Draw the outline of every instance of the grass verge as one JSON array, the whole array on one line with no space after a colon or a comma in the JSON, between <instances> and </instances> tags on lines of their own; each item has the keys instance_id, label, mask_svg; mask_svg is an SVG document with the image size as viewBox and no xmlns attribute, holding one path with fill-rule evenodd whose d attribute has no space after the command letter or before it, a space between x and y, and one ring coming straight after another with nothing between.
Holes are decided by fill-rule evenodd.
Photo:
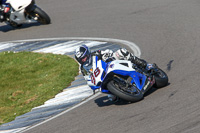
<instances>
[{"instance_id":1,"label":"grass verge","mask_svg":"<svg viewBox=\"0 0 200 133\"><path fill-rule=\"evenodd\" d=\"M70 85L70 84L78 74L78 64L71 58L65 55L43 54L39 53L25 52L14 53L12 52L1 52L0 55L0 124L6 123L15 119L15 117L23 114L30 111L34 107L41 105L47 100L52 98L61 91L65 88Z\"/></svg>"}]
</instances>

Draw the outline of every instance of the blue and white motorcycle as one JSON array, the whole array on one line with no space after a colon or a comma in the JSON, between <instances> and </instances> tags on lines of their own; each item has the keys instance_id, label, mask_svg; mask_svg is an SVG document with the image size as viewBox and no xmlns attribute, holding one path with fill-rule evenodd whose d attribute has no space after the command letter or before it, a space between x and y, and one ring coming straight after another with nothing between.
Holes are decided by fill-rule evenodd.
<instances>
[{"instance_id":1,"label":"blue and white motorcycle","mask_svg":"<svg viewBox=\"0 0 200 133\"><path fill-rule=\"evenodd\" d=\"M168 77L166 73L155 65L154 66L152 70L151 68L151 72L144 72L147 71L140 68L139 68L129 61L125 60L113 60L109 62L105 62L99 59L98 56L93 56L92 64L91 73L88 78L87 84L95 91L96 89L100 89L102 93L112 94L123 100L131 102L135 102L140 100L143 99L144 94L151 88L154 86L158 88L166 86L168 83Z\"/></svg>"}]
</instances>

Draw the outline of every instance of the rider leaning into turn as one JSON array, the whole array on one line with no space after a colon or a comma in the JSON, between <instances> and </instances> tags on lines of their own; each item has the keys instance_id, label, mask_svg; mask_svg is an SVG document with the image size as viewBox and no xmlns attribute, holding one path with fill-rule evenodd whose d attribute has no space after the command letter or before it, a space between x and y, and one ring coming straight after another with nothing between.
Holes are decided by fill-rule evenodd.
<instances>
[{"instance_id":1,"label":"rider leaning into turn","mask_svg":"<svg viewBox=\"0 0 200 133\"><path fill-rule=\"evenodd\" d=\"M83 46L78 47L75 52L75 59L79 62L81 66L80 67L81 73L82 71L83 76L86 76L90 74L91 73L90 69L92 68L92 56L98 56L98 58L104 60L102 61L108 62L114 60L128 60L135 64L137 67L146 69L147 70L151 70L149 69L153 66L152 65L147 63L146 61L135 56L134 55L134 54L129 52L129 51L124 48L121 48L114 52L111 50L107 49L103 51L101 50L99 50L92 52L90 50L86 45L81 45ZM112 101L113 101L117 98L116 97L112 95L108 95L109 99Z\"/></svg>"}]
</instances>

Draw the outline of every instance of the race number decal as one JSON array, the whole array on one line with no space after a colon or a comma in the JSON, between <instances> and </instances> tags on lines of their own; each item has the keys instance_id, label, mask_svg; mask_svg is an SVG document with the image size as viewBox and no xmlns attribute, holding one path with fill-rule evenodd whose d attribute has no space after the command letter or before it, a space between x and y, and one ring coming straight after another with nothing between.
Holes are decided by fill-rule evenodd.
<instances>
[{"instance_id":1,"label":"race number decal","mask_svg":"<svg viewBox=\"0 0 200 133\"><path fill-rule=\"evenodd\" d=\"M95 77L97 77L100 73L100 69L97 67L94 72Z\"/></svg>"},{"instance_id":2,"label":"race number decal","mask_svg":"<svg viewBox=\"0 0 200 133\"><path fill-rule=\"evenodd\" d=\"M91 76L91 81L94 85L95 83L95 79L93 73Z\"/></svg>"},{"instance_id":3,"label":"race number decal","mask_svg":"<svg viewBox=\"0 0 200 133\"><path fill-rule=\"evenodd\" d=\"M92 73L91 76L91 82L95 85L96 84L95 79L100 73L100 69L97 67L94 71L93 75Z\"/></svg>"}]
</instances>

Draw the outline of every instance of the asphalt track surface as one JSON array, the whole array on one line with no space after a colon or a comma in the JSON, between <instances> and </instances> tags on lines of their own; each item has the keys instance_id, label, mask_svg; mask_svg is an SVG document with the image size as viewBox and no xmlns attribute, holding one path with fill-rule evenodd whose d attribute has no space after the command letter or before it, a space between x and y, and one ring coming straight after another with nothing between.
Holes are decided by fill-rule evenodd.
<instances>
[{"instance_id":1,"label":"asphalt track surface","mask_svg":"<svg viewBox=\"0 0 200 133\"><path fill-rule=\"evenodd\" d=\"M140 102L129 104L113 104L103 101L106 99L105 95L101 95L91 100L85 104L59 117L26 132L29 133L36 133L40 132L47 133L84 133L88 132L95 133L112 133L116 132L137 133L199 133L200 129L200 93L199 89L200 72L199 68L200 64L199 44L200 40L200 13L200 0L107 0L55 0L36 0L37 4L49 14L52 20L52 25L26 25L19 29L14 30L2 24L0 26L0 41L7 41L27 39L58 37L87 37L114 38L131 41L137 44L140 48L142 52L141 57L152 63L157 63L162 69L166 71L169 77L170 83L167 87L160 89L154 89Z\"/></svg>"}]
</instances>

